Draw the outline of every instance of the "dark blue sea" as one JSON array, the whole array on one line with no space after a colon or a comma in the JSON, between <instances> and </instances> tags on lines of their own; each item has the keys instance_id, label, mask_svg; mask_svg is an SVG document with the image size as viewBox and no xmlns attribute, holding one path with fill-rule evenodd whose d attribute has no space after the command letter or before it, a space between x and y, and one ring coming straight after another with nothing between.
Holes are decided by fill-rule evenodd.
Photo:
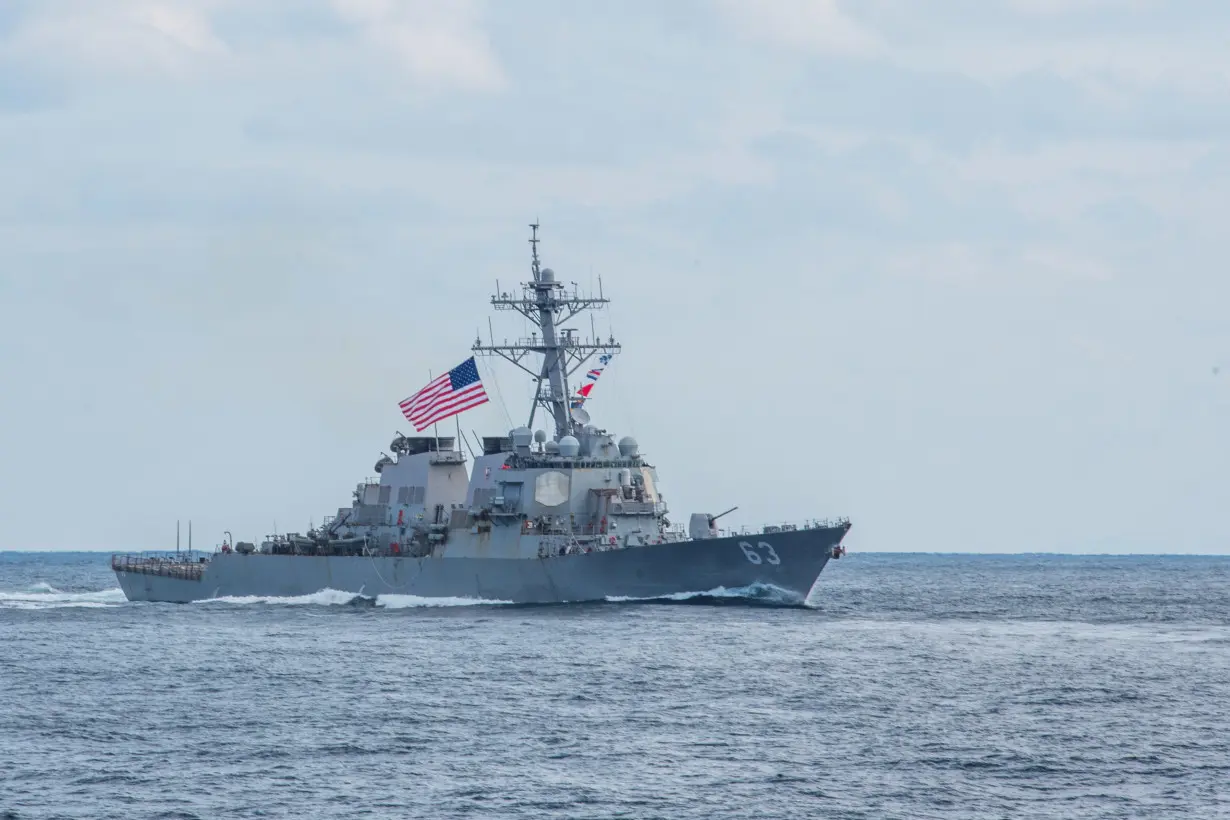
<instances>
[{"instance_id":1,"label":"dark blue sea","mask_svg":"<svg viewBox=\"0 0 1230 820\"><path fill-rule=\"evenodd\" d=\"M182 605L125 603L101 554L0 553L0 818L910 818L1230 818L1230 558L1166 557L950 556L852 554L828 567L806 607L779 605L772 595L553 606L474 605L406 599L364 603L333 592L292 600L246 599Z\"/></svg>"}]
</instances>

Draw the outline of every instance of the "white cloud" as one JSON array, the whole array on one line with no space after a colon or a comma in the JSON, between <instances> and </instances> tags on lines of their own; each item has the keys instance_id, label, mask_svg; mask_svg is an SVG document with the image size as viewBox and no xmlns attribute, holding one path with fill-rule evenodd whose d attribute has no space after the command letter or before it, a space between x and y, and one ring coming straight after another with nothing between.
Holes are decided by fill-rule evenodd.
<instances>
[{"instance_id":1,"label":"white cloud","mask_svg":"<svg viewBox=\"0 0 1230 820\"><path fill-rule=\"evenodd\" d=\"M442 3L425 0L332 0L332 5L341 16L359 27L369 41L394 58L419 80L474 90L495 90L504 87L505 77L488 39L481 27L479 9L475 3L458 0Z\"/></svg>"},{"instance_id":2,"label":"white cloud","mask_svg":"<svg viewBox=\"0 0 1230 820\"><path fill-rule=\"evenodd\" d=\"M718 0L718 6L732 24L745 34L774 43L794 47L815 49L827 53L846 55L863 55L876 52L881 48L881 42L877 35L861 25L843 12L836 0L743 0Z\"/></svg>"},{"instance_id":3,"label":"white cloud","mask_svg":"<svg viewBox=\"0 0 1230 820\"><path fill-rule=\"evenodd\" d=\"M0 57L8 57L17 64L87 78L118 74L151 77L180 77L193 70L209 70L224 62L243 74L265 65L263 58L285 57L287 45L301 70L310 70L324 55L355 66L373 54L389 63L392 78L408 75L416 85L431 89L493 90L503 87L506 79L481 24L480 6L464 0L440 4L421 0L320 0L338 25L334 34L345 46L322 53L288 35L242 51L230 48L214 27L219 15L225 11L232 21L259 17L271 10L232 0L52 0L34 7L18 23L8 40L0 40ZM349 25L359 37L346 37Z\"/></svg>"},{"instance_id":4,"label":"white cloud","mask_svg":"<svg viewBox=\"0 0 1230 820\"><path fill-rule=\"evenodd\" d=\"M1135 9L1160 6L1159 0L1004 0L1006 7L1018 12L1042 16L1059 16L1105 10L1115 11L1120 13Z\"/></svg>"},{"instance_id":5,"label":"white cloud","mask_svg":"<svg viewBox=\"0 0 1230 820\"><path fill-rule=\"evenodd\" d=\"M988 0L979 14L964 19L914 0L869 0L862 4L842 4L837 0L715 0L729 25L771 46L809 50L817 54L862 56L914 71L958 73L986 83L996 83L1043 70L1110 97L1142 89L1164 87L1208 95L1224 95L1230 82L1230 54L1224 47L1218 24L1199 25L1202 15L1167 15L1167 6L1157 0ZM1065 29L1063 22L1079 15L1089 20L1111 21L1096 28ZM1157 35L1159 21L1186 26L1183 37Z\"/></svg>"},{"instance_id":6,"label":"white cloud","mask_svg":"<svg viewBox=\"0 0 1230 820\"><path fill-rule=\"evenodd\" d=\"M1230 78L1230 59L1219 44L1188 41L1183 47L1149 38L1105 35L1094 38L1041 37L1024 35L1010 37L1006 34L1002 37L986 36L972 37L940 47L933 43L918 47L896 49L894 61L905 67L930 71L952 71L984 82L995 83L1039 71L1045 71L1078 84L1085 89L1111 99L1126 99L1134 92L1156 88L1171 88L1191 93L1224 95Z\"/></svg>"},{"instance_id":7,"label":"white cloud","mask_svg":"<svg viewBox=\"0 0 1230 820\"><path fill-rule=\"evenodd\" d=\"M988 285L1001 284L1005 279L1036 283L1044 287L1052 287L1056 281L1107 282L1113 278L1113 270L1104 260L1072 249L1053 246L1025 246L948 242L922 245L889 254L885 260L885 270L893 275L942 282Z\"/></svg>"},{"instance_id":8,"label":"white cloud","mask_svg":"<svg viewBox=\"0 0 1230 820\"><path fill-rule=\"evenodd\" d=\"M56 512L31 487L59 430L82 423L108 469L109 494L83 499L83 521L106 521L118 495L144 492L169 440L185 425L212 437L176 461L153 506L171 507L185 496L250 532L271 514L307 523L371 465L413 361L446 363L474 329L454 311L418 311L417 303L461 305L481 324L488 282L524 271L524 220L542 217L555 270L605 275L630 358L608 398L717 390L730 405L706 418L714 436L734 417L751 427L817 429L806 454L784 465L749 456L739 475L786 470L776 488L715 486L669 433L684 409L613 424L652 444L685 511L738 490L755 516L793 515L813 502L814 476L789 472L820 460L847 465L824 491L826 510L854 512L867 545L943 550L952 539L919 534L909 522L961 499L970 542L1026 550L1040 543L1002 529L1004 500L1052 487L1052 521L1076 540L1125 533L1175 541L1165 525L1123 520L1119 507L1163 503L1158 521L1182 520L1220 534L1216 501L1136 476L1219 475L1226 447L1209 449L1226 415L1197 417L1205 387L1168 374L1196 366L1202 381L1227 342L1220 215L1230 206L1230 158L1218 105L1170 91L1227 62L1208 46L1219 30L1201 10L1127 14L1080 0L1081 14L1023 0L772 2L722 0L723 26L672 4L440 3L359 0L39 0L18 20L0 11L0 108L0 156L0 291L0 343L23 353L0 358L2 414L21 435L1 439L0 490L39 521ZM305 478L279 496L234 499L234 475L277 457L276 436L325 442ZM783 409L758 403L728 375L768 362L773 376L816 365L827 391ZM1109 441L1099 413L1112 406L1129 425L1144 394L1172 401L1167 436ZM158 533L136 519L84 534L57 530L55 543L144 544ZM304 395L303 402L228 404L195 401L200 394ZM739 342L693 372L695 338ZM932 458L934 440L977 461L977 470L950 469ZM51 104L23 108L50 65ZM93 395L94 413L57 400L56 388ZM416 319L392 343L380 332L402 312ZM1124 367L1089 367L1100 348L1124 356ZM9 534L17 546L47 537L32 525ZM342 390L318 390L322 373L346 373ZM1078 452L1045 449L1067 429ZM1152 386L1144 393L1129 368L1147 368ZM1116 92L1109 100L1083 91L1100 81ZM211 473L218 452L241 463Z\"/></svg>"},{"instance_id":9,"label":"white cloud","mask_svg":"<svg viewBox=\"0 0 1230 820\"><path fill-rule=\"evenodd\" d=\"M106 3L74 2L44 5L21 22L8 42L2 45L2 52L18 59L54 64L60 70L142 72L180 72L201 60L224 55L228 50L212 29L207 12L212 3L178 3L143 0L110 0Z\"/></svg>"},{"instance_id":10,"label":"white cloud","mask_svg":"<svg viewBox=\"0 0 1230 820\"><path fill-rule=\"evenodd\" d=\"M982 146L963 156L947 158L932 154L932 162L942 164L959 187L992 189L1036 224L1049 224L1078 231L1089 210L1105 202L1126 199L1156 211L1157 217L1181 222L1189 229L1212 227L1225 202L1224 192L1218 189L1211 202L1205 191L1194 190L1190 182L1197 166L1208 157L1214 146L1202 141L1155 140L1118 139L1074 140L1028 150L1012 151L996 145Z\"/></svg>"}]
</instances>

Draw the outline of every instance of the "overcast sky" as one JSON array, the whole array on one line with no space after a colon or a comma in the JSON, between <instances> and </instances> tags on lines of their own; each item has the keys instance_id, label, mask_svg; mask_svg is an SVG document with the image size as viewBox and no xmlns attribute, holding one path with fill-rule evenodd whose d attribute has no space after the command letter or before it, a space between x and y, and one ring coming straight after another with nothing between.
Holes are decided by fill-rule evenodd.
<instances>
[{"instance_id":1,"label":"overcast sky","mask_svg":"<svg viewBox=\"0 0 1230 820\"><path fill-rule=\"evenodd\" d=\"M175 519L193 519L197 546L306 527L344 504L399 428L397 401L466 357L493 288L527 276L529 221L541 219L544 259L564 281L603 282L613 308L596 321L626 345L594 390L594 421L639 438L678 520L739 504L736 525L848 514L851 549L905 551L1230 552L1230 296L1225 227L1230 201L1230 4L1208 0L741 0L601 3L338 0L2 0L0 25L0 548L119 549L173 546ZM507 367L483 371L495 401L462 417L465 428L496 435L527 416L526 381ZM496 336L519 336L524 325L500 314Z\"/></svg>"}]
</instances>

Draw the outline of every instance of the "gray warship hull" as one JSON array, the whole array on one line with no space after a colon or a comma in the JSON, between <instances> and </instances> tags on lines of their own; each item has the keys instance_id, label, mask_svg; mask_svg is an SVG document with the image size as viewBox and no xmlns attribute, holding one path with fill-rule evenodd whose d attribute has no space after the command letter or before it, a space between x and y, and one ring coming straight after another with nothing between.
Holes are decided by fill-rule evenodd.
<instances>
[{"instance_id":1,"label":"gray warship hull","mask_svg":"<svg viewBox=\"0 0 1230 820\"><path fill-rule=\"evenodd\" d=\"M802 603L849 528L845 527L818 527L809 529L682 541L625 549L532 559L266 555L216 554L205 563L139 562L118 563L113 566L127 599L135 601L188 602L227 597L296 597L331 589L371 598L386 595L405 595L426 598L458 598L526 604L537 604L647 598L767 585Z\"/></svg>"}]
</instances>

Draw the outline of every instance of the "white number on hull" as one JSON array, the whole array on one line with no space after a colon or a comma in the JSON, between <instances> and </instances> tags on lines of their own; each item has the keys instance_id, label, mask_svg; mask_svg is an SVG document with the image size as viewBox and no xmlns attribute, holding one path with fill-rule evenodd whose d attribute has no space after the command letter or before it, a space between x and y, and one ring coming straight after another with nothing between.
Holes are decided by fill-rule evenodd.
<instances>
[{"instance_id":1,"label":"white number on hull","mask_svg":"<svg viewBox=\"0 0 1230 820\"><path fill-rule=\"evenodd\" d=\"M766 553L764 557L748 542L744 541L740 541L739 546L750 563L758 565L765 561L772 565L779 565L781 560L770 543L764 542L758 542L757 547Z\"/></svg>"},{"instance_id":2,"label":"white number on hull","mask_svg":"<svg viewBox=\"0 0 1230 820\"><path fill-rule=\"evenodd\" d=\"M766 542L759 542L758 546L766 551L767 553L766 559L769 564L778 565L781 563L781 559L776 553L772 545Z\"/></svg>"}]
</instances>

